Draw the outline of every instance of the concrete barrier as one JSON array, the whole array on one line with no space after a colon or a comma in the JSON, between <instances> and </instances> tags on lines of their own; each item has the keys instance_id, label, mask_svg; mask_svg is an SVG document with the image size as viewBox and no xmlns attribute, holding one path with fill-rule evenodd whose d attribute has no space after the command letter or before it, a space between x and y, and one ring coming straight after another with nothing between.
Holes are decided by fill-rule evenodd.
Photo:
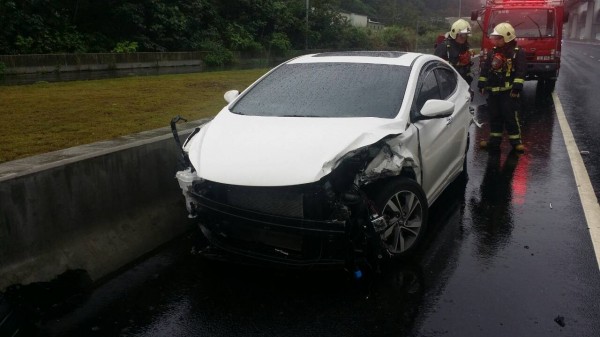
<instances>
[{"instance_id":1,"label":"concrete barrier","mask_svg":"<svg viewBox=\"0 0 600 337\"><path fill-rule=\"evenodd\" d=\"M174 177L179 150L174 142L169 127L112 140L77 147L0 164L0 292L10 285L47 281L67 270L84 268L94 281L115 271L161 245L193 228L194 222L188 219L180 189ZM180 134L182 138L203 121L186 123Z\"/></svg>"},{"instance_id":2,"label":"concrete barrier","mask_svg":"<svg viewBox=\"0 0 600 337\"><path fill-rule=\"evenodd\" d=\"M127 69L157 67L192 66L205 66L202 60L209 52L198 51L196 52L147 52L125 53L97 53L75 54L40 54L18 55L0 55L0 62L4 64L5 68L5 74L20 74L75 71Z\"/></svg>"}]
</instances>

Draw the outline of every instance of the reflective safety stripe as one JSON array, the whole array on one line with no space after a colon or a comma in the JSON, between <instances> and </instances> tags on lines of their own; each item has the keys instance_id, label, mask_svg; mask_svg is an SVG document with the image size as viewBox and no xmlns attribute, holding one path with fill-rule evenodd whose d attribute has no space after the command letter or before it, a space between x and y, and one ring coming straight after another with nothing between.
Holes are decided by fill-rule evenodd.
<instances>
[{"instance_id":1,"label":"reflective safety stripe","mask_svg":"<svg viewBox=\"0 0 600 337\"><path fill-rule=\"evenodd\" d=\"M510 82L506 81L504 84L504 87L488 87L487 89L493 92L500 92L510 90L512 89L512 85Z\"/></svg>"},{"instance_id":2,"label":"reflective safety stripe","mask_svg":"<svg viewBox=\"0 0 600 337\"><path fill-rule=\"evenodd\" d=\"M503 134L501 133L490 133L490 137L502 137Z\"/></svg>"},{"instance_id":3,"label":"reflective safety stripe","mask_svg":"<svg viewBox=\"0 0 600 337\"><path fill-rule=\"evenodd\" d=\"M515 123L516 122L519 134L519 138L520 138L521 130L519 118L518 112L516 109L514 112L515 119Z\"/></svg>"},{"instance_id":4,"label":"reflective safety stripe","mask_svg":"<svg viewBox=\"0 0 600 337\"><path fill-rule=\"evenodd\" d=\"M516 139L520 139L520 137L521 139L520 134L515 134L517 135L509 135L508 138L512 140Z\"/></svg>"},{"instance_id":5,"label":"reflective safety stripe","mask_svg":"<svg viewBox=\"0 0 600 337\"><path fill-rule=\"evenodd\" d=\"M516 83L522 83L522 85L525 81L524 79L520 78L515 78L513 82Z\"/></svg>"},{"instance_id":6,"label":"reflective safety stripe","mask_svg":"<svg viewBox=\"0 0 600 337\"><path fill-rule=\"evenodd\" d=\"M487 80L487 78L482 76L477 79L482 82L488 81Z\"/></svg>"}]
</instances>

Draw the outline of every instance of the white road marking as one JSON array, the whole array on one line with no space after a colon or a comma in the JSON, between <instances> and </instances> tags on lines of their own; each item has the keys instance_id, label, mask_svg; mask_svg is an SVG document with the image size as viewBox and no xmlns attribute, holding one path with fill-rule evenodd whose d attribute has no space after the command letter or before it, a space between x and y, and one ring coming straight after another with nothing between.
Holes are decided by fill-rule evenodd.
<instances>
[{"instance_id":1,"label":"white road marking","mask_svg":"<svg viewBox=\"0 0 600 337\"><path fill-rule=\"evenodd\" d=\"M588 174L583 162L581 155L578 149L561 104L556 92L553 92L552 95L555 106L555 110L557 115L573 170L579 194L595 252L598 265L600 269L600 206L596 197Z\"/></svg>"}]
</instances>

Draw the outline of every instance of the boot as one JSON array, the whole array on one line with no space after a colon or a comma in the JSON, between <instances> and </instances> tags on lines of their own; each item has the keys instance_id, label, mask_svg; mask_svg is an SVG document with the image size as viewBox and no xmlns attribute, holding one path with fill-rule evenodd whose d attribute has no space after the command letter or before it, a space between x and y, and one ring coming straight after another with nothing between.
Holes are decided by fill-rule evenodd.
<instances>
[{"instance_id":1,"label":"boot","mask_svg":"<svg viewBox=\"0 0 600 337\"><path fill-rule=\"evenodd\" d=\"M520 152L521 153L525 151L525 148L523 144L517 144L513 146L513 150L517 152Z\"/></svg>"}]
</instances>

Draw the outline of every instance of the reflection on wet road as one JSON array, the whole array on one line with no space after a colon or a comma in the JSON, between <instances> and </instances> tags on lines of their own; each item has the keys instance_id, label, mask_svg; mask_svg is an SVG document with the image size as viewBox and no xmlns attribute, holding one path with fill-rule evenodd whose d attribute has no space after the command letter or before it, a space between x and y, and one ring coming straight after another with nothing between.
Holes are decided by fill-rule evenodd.
<instances>
[{"instance_id":1,"label":"reflection on wet road","mask_svg":"<svg viewBox=\"0 0 600 337\"><path fill-rule=\"evenodd\" d=\"M480 187L479 197L473 197L469 203L473 216L473 225L474 233L477 237L477 254L482 258L494 258L499 250L509 242L511 232L513 228L512 210L510 206L513 199L513 189L515 193L515 202L524 202L522 190L527 188L520 178L519 183L513 186L513 176L519 160L519 154L512 152L504 156L499 153L492 153L488 154L486 169ZM525 177L521 174L518 178Z\"/></svg>"}]
</instances>

